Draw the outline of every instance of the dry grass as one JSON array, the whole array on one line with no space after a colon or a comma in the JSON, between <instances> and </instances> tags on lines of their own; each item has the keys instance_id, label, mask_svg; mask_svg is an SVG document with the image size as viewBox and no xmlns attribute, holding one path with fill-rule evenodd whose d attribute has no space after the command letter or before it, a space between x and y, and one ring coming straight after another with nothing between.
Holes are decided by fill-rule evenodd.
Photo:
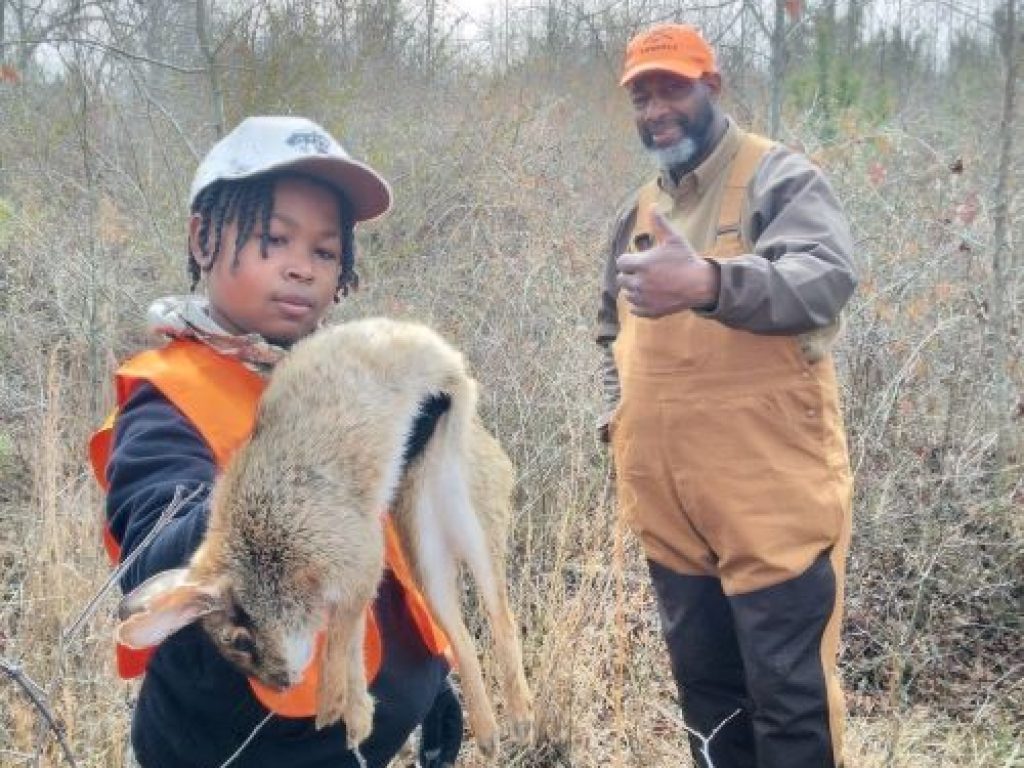
<instances>
[{"instance_id":1,"label":"dry grass","mask_svg":"<svg viewBox=\"0 0 1024 768\"><path fill-rule=\"evenodd\" d=\"M616 525L605 459L592 434L598 407L592 328L601 243L615 203L647 172L621 102L601 72L550 77L545 90L529 89L514 76L488 85L429 90L398 82L345 96L348 102L293 104L347 136L394 181L398 199L393 215L362 233L364 290L338 307L338 319L380 313L428 321L464 348L483 387L485 414L516 460L521 475L509 570L538 717L539 744L525 752L509 748L501 762L509 766L688 766L650 589L635 542ZM934 765L976 768L1020 765L1023 655L1019 641L1022 551L1020 487L994 491L989 479L993 425L1010 415L992 412L983 306L991 222L984 207L970 222L956 210L972 190L987 191L992 168L973 136L942 137L935 128L873 128L854 123L826 147L797 124L796 136L828 168L855 223L863 285L852 306L839 357L858 486L844 665L852 695L848 745L851 768ZM139 320L149 299L185 288L181 203L193 162L173 133L138 109L95 90L82 116L71 93L56 89L3 97L11 127L0 138L11 180L0 213L0 585L0 656L15 661L44 688L82 767L120 766L131 688L113 677L110 646L112 599L72 638L61 637L108 574L98 540L100 499L86 464L84 444L109 404L109 375L115 361L145 343ZM60 753L20 688L0 676L0 765L59 764ZM1019 342L1009 370L1019 389L1022 378ZM963 155L965 174L950 175L947 161ZM81 126L85 125L90 164L83 163ZM1008 290L1017 298L1024 282L1018 272ZM467 748L466 767L485 764Z\"/></svg>"}]
</instances>

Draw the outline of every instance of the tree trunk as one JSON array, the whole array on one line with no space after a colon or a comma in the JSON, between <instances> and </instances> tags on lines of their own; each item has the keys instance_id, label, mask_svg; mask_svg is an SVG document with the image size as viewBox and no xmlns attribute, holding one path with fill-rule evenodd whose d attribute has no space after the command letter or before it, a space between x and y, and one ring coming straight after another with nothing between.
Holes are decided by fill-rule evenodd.
<instances>
[{"instance_id":1,"label":"tree trunk","mask_svg":"<svg viewBox=\"0 0 1024 768\"><path fill-rule=\"evenodd\" d=\"M434 33L436 6L436 0L426 0L426 45L425 68L428 79L432 80L434 72Z\"/></svg>"},{"instance_id":2,"label":"tree trunk","mask_svg":"<svg viewBox=\"0 0 1024 768\"><path fill-rule=\"evenodd\" d=\"M771 93L770 134L771 138L778 139L781 127L781 106L783 91L783 81L785 61L785 0L775 0L775 16L771 44Z\"/></svg>"},{"instance_id":3,"label":"tree trunk","mask_svg":"<svg viewBox=\"0 0 1024 768\"><path fill-rule=\"evenodd\" d=\"M1017 0L1007 0L1003 50L1006 67L1000 128L999 159L994 197L994 239L992 259L990 297L993 369L995 377L995 414L997 435L995 476L998 492L1002 487L1003 472L1007 469L1011 450L1012 429L1011 412L1013 407L1011 385L1008 373L1009 350L1006 296L1011 256L1008 243L1009 205L1013 192L1010 187L1015 116L1015 97L1018 66L1018 23L1016 9Z\"/></svg>"},{"instance_id":4,"label":"tree trunk","mask_svg":"<svg viewBox=\"0 0 1024 768\"><path fill-rule=\"evenodd\" d=\"M349 6L347 0L342 0L337 4L339 12L339 33L340 39L339 56L342 70L347 72L349 68L349 57L350 39Z\"/></svg>"},{"instance_id":5,"label":"tree trunk","mask_svg":"<svg viewBox=\"0 0 1024 768\"><path fill-rule=\"evenodd\" d=\"M209 19L205 0L196 0L196 30L201 52L207 68L207 74L209 81L211 105L215 134L218 139L224 135L225 123L223 99L219 74L216 61L216 57L210 44L209 33Z\"/></svg>"},{"instance_id":6,"label":"tree trunk","mask_svg":"<svg viewBox=\"0 0 1024 768\"><path fill-rule=\"evenodd\" d=\"M834 100L832 77L833 64L836 56L835 33L836 13L835 0L825 0L816 20L816 34L817 92L818 101L826 129L831 128L831 119Z\"/></svg>"},{"instance_id":7,"label":"tree trunk","mask_svg":"<svg viewBox=\"0 0 1024 768\"><path fill-rule=\"evenodd\" d=\"M26 7L24 1L14 7L17 28L18 50L18 69L22 78L24 78L28 68L28 64L34 51L35 46L28 41L30 34L28 21L26 18Z\"/></svg>"},{"instance_id":8,"label":"tree trunk","mask_svg":"<svg viewBox=\"0 0 1024 768\"><path fill-rule=\"evenodd\" d=\"M747 65L746 60L747 30L747 7L746 0L741 9L739 18L740 32L740 39L736 65L736 71L735 78L737 91L745 100L746 96L746 84L745 77Z\"/></svg>"},{"instance_id":9,"label":"tree trunk","mask_svg":"<svg viewBox=\"0 0 1024 768\"><path fill-rule=\"evenodd\" d=\"M862 0L848 0L848 5L846 23L845 51L846 57L852 61L857 51L860 42L863 13Z\"/></svg>"},{"instance_id":10,"label":"tree trunk","mask_svg":"<svg viewBox=\"0 0 1024 768\"><path fill-rule=\"evenodd\" d=\"M5 25L5 20L6 0L0 0L0 67L6 64L6 48ZM6 181L5 160L4 155L0 151L0 198L2 198L6 190Z\"/></svg>"}]
</instances>

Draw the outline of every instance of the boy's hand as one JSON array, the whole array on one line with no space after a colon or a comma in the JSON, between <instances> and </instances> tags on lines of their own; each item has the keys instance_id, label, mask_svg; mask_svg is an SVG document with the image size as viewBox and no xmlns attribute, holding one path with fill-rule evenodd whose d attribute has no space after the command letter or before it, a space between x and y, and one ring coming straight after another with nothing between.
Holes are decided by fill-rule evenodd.
<instances>
[{"instance_id":1,"label":"boy's hand","mask_svg":"<svg viewBox=\"0 0 1024 768\"><path fill-rule=\"evenodd\" d=\"M662 213L652 206L649 211L652 229L656 242L655 247L643 252L622 254L617 259L617 282L631 306L631 311L639 317L656 318L693 308L710 309L717 303L720 277L718 267L712 262L697 255L683 234L675 229Z\"/></svg>"}]
</instances>

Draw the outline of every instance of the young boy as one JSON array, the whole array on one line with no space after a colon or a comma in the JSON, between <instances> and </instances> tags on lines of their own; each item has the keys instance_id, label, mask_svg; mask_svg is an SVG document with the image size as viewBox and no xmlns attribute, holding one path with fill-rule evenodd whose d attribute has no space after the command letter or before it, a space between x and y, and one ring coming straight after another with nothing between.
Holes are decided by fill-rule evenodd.
<instances>
[{"instance_id":1,"label":"young boy","mask_svg":"<svg viewBox=\"0 0 1024 768\"><path fill-rule=\"evenodd\" d=\"M118 409L112 422L94 436L90 449L96 475L107 490L105 544L115 563L134 553L178 494L189 498L128 569L120 584L126 593L157 572L185 565L205 534L211 482L249 432L266 376L291 345L316 329L335 300L354 286L354 224L383 214L390 205L390 188L375 171L353 160L322 127L299 117L250 117L214 146L198 167L191 189L188 246L193 288L205 277L206 295L156 301L148 314L151 328L171 339L165 347L145 352L122 365L116 376ZM233 766L355 767L358 757L347 750L343 723L317 730L312 717L316 691L297 689L274 693L250 681L217 652L198 623L180 631L150 653L118 647L118 669L125 678L145 673L132 723L131 738L136 758L144 768L218 767L238 752ZM447 682L448 668L435 630L391 552L387 568L368 622L377 631L368 640L368 675L376 702L374 731L358 750L369 766L386 766L416 726L424 724L420 759L423 765L453 765L461 742L461 709Z\"/></svg>"}]
</instances>

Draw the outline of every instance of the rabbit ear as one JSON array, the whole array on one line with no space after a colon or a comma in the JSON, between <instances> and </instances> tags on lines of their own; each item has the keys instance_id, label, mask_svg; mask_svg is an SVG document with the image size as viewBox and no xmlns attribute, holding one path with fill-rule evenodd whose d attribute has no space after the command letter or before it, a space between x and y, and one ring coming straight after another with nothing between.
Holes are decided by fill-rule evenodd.
<instances>
[{"instance_id":1,"label":"rabbit ear","mask_svg":"<svg viewBox=\"0 0 1024 768\"><path fill-rule=\"evenodd\" d=\"M118 619L123 621L138 613L145 611L153 598L184 584L187 580L188 568L177 568L158 573L146 580L127 595L122 598L118 606Z\"/></svg>"},{"instance_id":2,"label":"rabbit ear","mask_svg":"<svg viewBox=\"0 0 1024 768\"><path fill-rule=\"evenodd\" d=\"M158 574L140 585L122 600L118 612L121 620L115 632L117 642L132 648L148 648L159 644L170 635L199 618L223 606L222 590L208 585L189 583L187 579L188 569L178 569Z\"/></svg>"}]
</instances>

